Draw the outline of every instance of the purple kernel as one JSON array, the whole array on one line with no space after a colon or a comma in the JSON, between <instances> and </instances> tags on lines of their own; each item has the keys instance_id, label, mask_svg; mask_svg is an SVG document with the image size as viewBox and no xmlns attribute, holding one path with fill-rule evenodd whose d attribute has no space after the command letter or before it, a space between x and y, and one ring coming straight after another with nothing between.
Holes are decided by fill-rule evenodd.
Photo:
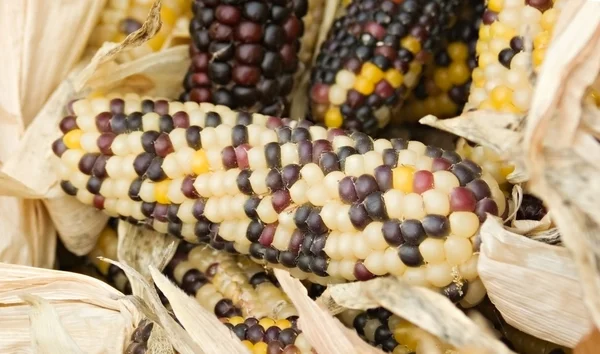
<instances>
[{"instance_id":1,"label":"purple kernel","mask_svg":"<svg viewBox=\"0 0 600 354\"><path fill-rule=\"evenodd\" d=\"M61 132L65 134L72 130L77 129L78 127L76 122L76 118L73 116L65 116L61 121L59 125Z\"/></svg>"},{"instance_id":2,"label":"purple kernel","mask_svg":"<svg viewBox=\"0 0 600 354\"><path fill-rule=\"evenodd\" d=\"M362 201L369 195L374 192L378 190L378 186L377 182L373 176L365 174L358 177L354 183L354 185L358 199L358 201Z\"/></svg>"},{"instance_id":3,"label":"purple kernel","mask_svg":"<svg viewBox=\"0 0 600 354\"><path fill-rule=\"evenodd\" d=\"M376 180L378 187L380 191L384 192L392 188L393 184L393 175L390 166L383 165L377 167L374 171L375 180Z\"/></svg>"},{"instance_id":4,"label":"purple kernel","mask_svg":"<svg viewBox=\"0 0 600 354\"><path fill-rule=\"evenodd\" d=\"M198 220L203 220L204 216L204 211L205 205L206 203L204 199L197 199L194 203L192 210L192 215Z\"/></svg>"},{"instance_id":5,"label":"purple kernel","mask_svg":"<svg viewBox=\"0 0 600 354\"><path fill-rule=\"evenodd\" d=\"M189 198L190 199L197 199L199 196L193 185L195 181L195 178L190 176L186 176L183 181L182 183L181 190L185 197Z\"/></svg>"},{"instance_id":6,"label":"purple kernel","mask_svg":"<svg viewBox=\"0 0 600 354\"><path fill-rule=\"evenodd\" d=\"M351 205L349 212L349 217L351 222L356 229L362 230L372 221L368 214L367 210L363 204L355 203Z\"/></svg>"},{"instance_id":7,"label":"purple kernel","mask_svg":"<svg viewBox=\"0 0 600 354\"><path fill-rule=\"evenodd\" d=\"M221 156L223 165L227 170L238 167L236 154L235 149L231 146L226 146L221 152Z\"/></svg>"},{"instance_id":8,"label":"purple kernel","mask_svg":"<svg viewBox=\"0 0 600 354\"><path fill-rule=\"evenodd\" d=\"M97 145L103 155L113 155L113 153L111 149L112 142L113 142L116 136L114 133L109 132L105 132L100 135L97 140Z\"/></svg>"},{"instance_id":9,"label":"purple kernel","mask_svg":"<svg viewBox=\"0 0 600 354\"><path fill-rule=\"evenodd\" d=\"M480 200L484 198L492 196L491 195L491 191L488 185L484 180L480 179L475 179L467 184L466 187L467 188L472 191L475 196L476 200Z\"/></svg>"},{"instance_id":10,"label":"purple kernel","mask_svg":"<svg viewBox=\"0 0 600 354\"><path fill-rule=\"evenodd\" d=\"M405 241L402 235L400 228L400 221L396 219L392 220L384 221L382 228L383 237L388 244L392 246L398 246L402 245Z\"/></svg>"},{"instance_id":11,"label":"purple kernel","mask_svg":"<svg viewBox=\"0 0 600 354\"><path fill-rule=\"evenodd\" d=\"M349 176L345 176L338 184L338 191L341 199L344 203L349 204L354 202L358 200L357 193L355 187L355 177Z\"/></svg>"},{"instance_id":12,"label":"purple kernel","mask_svg":"<svg viewBox=\"0 0 600 354\"><path fill-rule=\"evenodd\" d=\"M290 188L300 177L300 171L301 167L299 165L293 164L291 165L287 165L282 169L281 174L282 178L285 188Z\"/></svg>"},{"instance_id":13,"label":"purple kernel","mask_svg":"<svg viewBox=\"0 0 600 354\"><path fill-rule=\"evenodd\" d=\"M478 217L481 223L485 221L488 213L497 216L499 211L496 203L493 199L489 198L485 198L476 203L475 209L475 213Z\"/></svg>"},{"instance_id":14,"label":"purple kernel","mask_svg":"<svg viewBox=\"0 0 600 354\"><path fill-rule=\"evenodd\" d=\"M297 255L304 240L304 234L301 230L297 229L293 232L291 239L290 237L290 242L288 248L289 251Z\"/></svg>"},{"instance_id":15,"label":"purple kernel","mask_svg":"<svg viewBox=\"0 0 600 354\"><path fill-rule=\"evenodd\" d=\"M78 166L79 170L83 173L87 175L91 175L94 166L99 155L98 154L90 153L86 153L80 160Z\"/></svg>"},{"instance_id":16,"label":"purple kernel","mask_svg":"<svg viewBox=\"0 0 600 354\"><path fill-rule=\"evenodd\" d=\"M62 138L58 138L60 139L55 140L52 145L52 149L55 155L59 157L61 157L66 150L67 150L67 148Z\"/></svg>"},{"instance_id":17,"label":"purple kernel","mask_svg":"<svg viewBox=\"0 0 600 354\"><path fill-rule=\"evenodd\" d=\"M167 222L168 205L159 203L156 203L152 216L157 220L161 222Z\"/></svg>"},{"instance_id":18,"label":"purple kernel","mask_svg":"<svg viewBox=\"0 0 600 354\"><path fill-rule=\"evenodd\" d=\"M161 115L165 115L168 114L169 105L168 101L164 100L157 100L155 103L154 110L157 114Z\"/></svg>"},{"instance_id":19,"label":"purple kernel","mask_svg":"<svg viewBox=\"0 0 600 354\"><path fill-rule=\"evenodd\" d=\"M327 152L333 151L331 143L327 140L323 139L320 139L313 142L313 146L312 150L313 154L312 158L312 162L317 163L319 162L322 153Z\"/></svg>"},{"instance_id":20,"label":"purple kernel","mask_svg":"<svg viewBox=\"0 0 600 354\"><path fill-rule=\"evenodd\" d=\"M283 189L284 187L283 181L281 176L278 170L276 169L271 169L268 173L266 179L266 183L268 188L272 191L277 191Z\"/></svg>"},{"instance_id":21,"label":"purple kernel","mask_svg":"<svg viewBox=\"0 0 600 354\"><path fill-rule=\"evenodd\" d=\"M444 170L449 170L452 165L451 162L441 157L437 157L439 158L434 158L432 164L432 172L434 172Z\"/></svg>"},{"instance_id":22,"label":"purple kernel","mask_svg":"<svg viewBox=\"0 0 600 354\"><path fill-rule=\"evenodd\" d=\"M171 142L168 134L166 133L161 133L155 141L154 143L154 147L157 155L164 158L165 157L170 154L174 152L174 149Z\"/></svg>"},{"instance_id":23,"label":"purple kernel","mask_svg":"<svg viewBox=\"0 0 600 354\"><path fill-rule=\"evenodd\" d=\"M444 237L448 235L450 231L450 224L448 218L444 216L440 215L431 214L425 216L422 221L423 228L428 236L437 238Z\"/></svg>"},{"instance_id":24,"label":"purple kernel","mask_svg":"<svg viewBox=\"0 0 600 354\"><path fill-rule=\"evenodd\" d=\"M304 140L297 143L299 159L300 165L304 165L312 162L312 158L313 154L312 152L313 148L313 144L310 141Z\"/></svg>"},{"instance_id":25,"label":"purple kernel","mask_svg":"<svg viewBox=\"0 0 600 354\"><path fill-rule=\"evenodd\" d=\"M110 156L100 155L96 160L96 161L92 170L92 175L99 178L104 178L108 177L106 170L106 164L109 157Z\"/></svg>"},{"instance_id":26,"label":"purple kernel","mask_svg":"<svg viewBox=\"0 0 600 354\"><path fill-rule=\"evenodd\" d=\"M110 121L112 117L112 114L108 112L102 112L96 116L95 121L96 126L99 132L111 132L112 130L110 126Z\"/></svg>"},{"instance_id":27,"label":"purple kernel","mask_svg":"<svg viewBox=\"0 0 600 354\"><path fill-rule=\"evenodd\" d=\"M369 271L365 265L361 262L357 262L354 267L354 271L353 273L357 280L362 281L366 281L375 278L375 275Z\"/></svg>"},{"instance_id":28,"label":"purple kernel","mask_svg":"<svg viewBox=\"0 0 600 354\"><path fill-rule=\"evenodd\" d=\"M450 205L451 211L466 211L471 212L475 210L476 202L477 202L474 193L470 189L463 187L456 187L451 191L450 196Z\"/></svg>"},{"instance_id":29,"label":"purple kernel","mask_svg":"<svg viewBox=\"0 0 600 354\"><path fill-rule=\"evenodd\" d=\"M272 205L276 212L279 214L289 206L291 202L291 198L289 192L286 190L279 190L274 193L273 192L272 201Z\"/></svg>"},{"instance_id":30,"label":"purple kernel","mask_svg":"<svg viewBox=\"0 0 600 354\"><path fill-rule=\"evenodd\" d=\"M110 101L110 111L114 114L120 114L124 113L125 102L121 99L119 98L115 98Z\"/></svg>"}]
</instances>

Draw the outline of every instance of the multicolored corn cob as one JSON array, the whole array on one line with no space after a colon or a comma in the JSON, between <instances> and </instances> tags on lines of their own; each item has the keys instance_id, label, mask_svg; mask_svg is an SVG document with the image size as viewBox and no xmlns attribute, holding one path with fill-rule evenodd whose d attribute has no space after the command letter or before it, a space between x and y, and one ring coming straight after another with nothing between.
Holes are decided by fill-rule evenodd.
<instances>
[{"instance_id":1,"label":"multicolored corn cob","mask_svg":"<svg viewBox=\"0 0 600 354\"><path fill-rule=\"evenodd\" d=\"M535 72L542 63L551 38L553 29L564 1L558 0L490 0L483 15L483 22L479 32L479 38L476 48L478 67L474 69L472 75L473 83L465 110L474 109L487 109L505 112L524 113L529 109L533 87L528 74L532 68Z\"/></svg>"},{"instance_id":2,"label":"multicolored corn cob","mask_svg":"<svg viewBox=\"0 0 600 354\"><path fill-rule=\"evenodd\" d=\"M398 107L418 81L426 58L441 42L447 29L453 20L459 2L437 0L421 1L409 0L401 2L377 0L352 1L346 10L346 14L335 21L327 39L322 46L311 75L310 100L313 120L324 123L327 127L352 129L371 134L388 123L392 115L392 111Z\"/></svg>"},{"instance_id":3,"label":"multicolored corn cob","mask_svg":"<svg viewBox=\"0 0 600 354\"><path fill-rule=\"evenodd\" d=\"M121 42L130 34L140 28L146 19L153 4L154 0L109 0L101 15L100 20L90 37L88 44L88 50L93 52L102 46L103 42ZM140 57L149 53L158 51L163 48L165 41L174 27L177 21L189 16L188 14L191 6L191 0L163 0L161 4L160 17L161 15L162 26L156 36L140 46L131 49L119 54L119 60L123 61L132 60Z\"/></svg>"},{"instance_id":4,"label":"multicolored corn cob","mask_svg":"<svg viewBox=\"0 0 600 354\"><path fill-rule=\"evenodd\" d=\"M292 91L295 74L299 66L298 54L304 29L302 19L306 15L308 8L308 0L285 0L276 2L195 0L193 6L194 17L190 24L190 32L192 40L190 47L190 55L192 62L184 81L185 92L181 95L181 101L207 102L272 115L281 116L288 107L287 97Z\"/></svg>"},{"instance_id":5,"label":"multicolored corn cob","mask_svg":"<svg viewBox=\"0 0 600 354\"><path fill-rule=\"evenodd\" d=\"M476 67L475 49L481 17L485 8L484 0L469 0L461 4L456 21L448 33L445 43L440 49L436 50L425 65L419 82L397 114L392 119L392 123L401 123L418 120L428 114L432 114L439 118L446 118L458 116L467 100L470 88L472 70Z\"/></svg>"},{"instance_id":6,"label":"multicolored corn cob","mask_svg":"<svg viewBox=\"0 0 600 354\"><path fill-rule=\"evenodd\" d=\"M350 280L366 280L388 274L398 275L415 284L441 289L454 299L473 303L484 293L476 272L479 227L486 214L503 215L506 200L495 180L471 160L462 160L457 153L427 146L415 141L373 139L362 133L347 133L339 129L328 130L305 121L300 122L233 111L226 107L204 104L141 100L129 96L124 99L83 99L72 104L74 116L65 117L60 125L64 135L53 143L54 153L62 159L59 167L63 190L83 202L137 224L142 224L192 242L249 255L257 262L288 268L296 277L322 283Z\"/></svg>"},{"instance_id":7,"label":"multicolored corn cob","mask_svg":"<svg viewBox=\"0 0 600 354\"><path fill-rule=\"evenodd\" d=\"M385 352L396 354L407 354L411 353L415 354L444 353L453 350L451 346L444 344L432 335L395 315L383 308L376 308L365 311L355 310L347 310L338 315L343 324L350 328L354 328L357 332L367 343L380 348Z\"/></svg>"}]
</instances>

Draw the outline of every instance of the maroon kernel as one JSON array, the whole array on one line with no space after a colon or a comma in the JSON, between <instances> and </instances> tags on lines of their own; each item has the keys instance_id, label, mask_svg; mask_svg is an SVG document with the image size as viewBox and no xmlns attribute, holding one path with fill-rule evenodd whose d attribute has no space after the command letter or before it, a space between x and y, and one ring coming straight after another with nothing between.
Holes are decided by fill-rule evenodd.
<instances>
[{"instance_id":1,"label":"maroon kernel","mask_svg":"<svg viewBox=\"0 0 600 354\"><path fill-rule=\"evenodd\" d=\"M111 155L113 154L111 148L112 143L114 140L116 136L114 133L109 132L105 132L100 135L97 140L97 145L103 155Z\"/></svg>"},{"instance_id":2,"label":"maroon kernel","mask_svg":"<svg viewBox=\"0 0 600 354\"><path fill-rule=\"evenodd\" d=\"M61 121L59 125L59 127L62 133L65 134L72 130L77 129L78 127L76 122L76 118L73 116L65 116Z\"/></svg>"},{"instance_id":3,"label":"maroon kernel","mask_svg":"<svg viewBox=\"0 0 600 354\"><path fill-rule=\"evenodd\" d=\"M160 115L164 115L168 114L169 105L167 101L165 100L157 100L155 103L154 111L158 114Z\"/></svg>"},{"instance_id":4,"label":"maroon kernel","mask_svg":"<svg viewBox=\"0 0 600 354\"><path fill-rule=\"evenodd\" d=\"M174 149L171 142L168 134L166 133L161 133L155 141L154 143L154 147L157 155L164 158L165 157L170 154L174 152Z\"/></svg>"},{"instance_id":5,"label":"maroon kernel","mask_svg":"<svg viewBox=\"0 0 600 354\"><path fill-rule=\"evenodd\" d=\"M286 37L286 40L289 42L294 41L299 36L301 29L301 25L300 21L297 17L293 16L291 16L284 22L283 27L283 29L285 33Z\"/></svg>"},{"instance_id":6,"label":"maroon kernel","mask_svg":"<svg viewBox=\"0 0 600 354\"><path fill-rule=\"evenodd\" d=\"M238 8L234 6L223 5L219 5L216 9L215 14L216 19L221 22L228 25L234 25L238 23L241 17L241 14Z\"/></svg>"},{"instance_id":7,"label":"maroon kernel","mask_svg":"<svg viewBox=\"0 0 600 354\"><path fill-rule=\"evenodd\" d=\"M230 26L217 22L213 22L209 28L209 36L213 39L217 41L222 41L226 42L231 40L233 36L233 30Z\"/></svg>"},{"instance_id":8,"label":"maroon kernel","mask_svg":"<svg viewBox=\"0 0 600 354\"><path fill-rule=\"evenodd\" d=\"M249 167L247 152L250 148L251 147L247 144L242 144L238 146L235 149L236 158L238 166L241 169L245 169Z\"/></svg>"},{"instance_id":9,"label":"maroon kernel","mask_svg":"<svg viewBox=\"0 0 600 354\"><path fill-rule=\"evenodd\" d=\"M289 206L291 202L291 198L289 192L286 190L279 190L275 192L274 191L272 198L272 205L276 212L279 214Z\"/></svg>"},{"instance_id":10,"label":"maroon kernel","mask_svg":"<svg viewBox=\"0 0 600 354\"><path fill-rule=\"evenodd\" d=\"M394 93L394 88L385 80L381 80L375 87L375 94L385 99L391 97Z\"/></svg>"},{"instance_id":11,"label":"maroon kernel","mask_svg":"<svg viewBox=\"0 0 600 354\"><path fill-rule=\"evenodd\" d=\"M105 199L103 196L99 195L94 195L93 202L93 206L97 209L101 210L104 209L104 203Z\"/></svg>"},{"instance_id":12,"label":"maroon kernel","mask_svg":"<svg viewBox=\"0 0 600 354\"><path fill-rule=\"evenodd\" d=\"M498 13L495 12L490 10L486 10L483 15L483 23L486 25L490 25L498 19Z\"/></svg>"},{"instance_id":13,"label":"maroon kernel","mask_svg":"<svg viewBox=\"0 0 600 354\"><path fill-rule=\"evenodd\" d=\"M413 183L413 191L416 193L421 194L426 191L434 188L434 178L433 174L429 171L423 170L414 172Z\"/></svg>"},{"instance_id":14,"label":"maroon kernel","mask_svg":"<svg viewBox=\"0 0 600 354\"><path fill-rule=\"evenodd\" d=\"M52 145L52 149L55 155L59 157L61 157L66 150L67 150L67 148L62 138L58 138L60 139L55 140Z\"/></svg>"},{"instance_id":15,"label":"maroon kernel","mask_svg":"<svg viewBox=\"0 0 600 354\"><path fill-rule=\"evenodd\" d=\"M371 34L374 37L378 40L382 40L385 35L386 35L386 31L385 28L376 22L368 22L364 27L364 32Z\"/></svg>"},{"instance_id":16,"label":"maroon kernel","mask_svg":"<svg viewBox=\"0 0 600 354\"><path fill-rule=\"evenodd\" d=\"M257 44L242 44L237 47L236 50L235 56L238 61L243 64L258 65L262 62L265 52L263 47Z\"/></svg>"},{"instance_id":17,"label":"maroon kernel","mask_svg":"<svg viewBox=\"0 0 600 354\"><path fill-rule=\"evenodd\" d=\"M221 156L223 165L227 170L238 167L237 160L237 158L235 150L232 146L226 146L221 152Z\"/></svg>"},{"instance_id":18,"label":"maroon kernel","mask_svg":"<svg viewBox=\"0 0 600 354\"><path fill-rule=\"evenodd\" d=\"M257 43L261 41L263 34L263 30L261 25L256 23L250 22L241 22L235 31L235 38L243 43Z\"/></svg>"},{"instance_id":19,"label":"maroon kernel","mask_svg":"<svg viewBox=\"0 0 600 354\"><path fill-rule=\"evenodd\" d=\"M193 86L198 87L206 87L210 86L211 82L211 81L207 73L203 72L198 72L200 73L194 73L191 78Z\"/></svg>"},{"instance_id":20,"label":"maroon kernel","mask_svg":"<svg viewBox=\"0 0 600 354\"><path fill-rule=\"evenodd\" d=\"M542 12L546 11L552 7L553 1L551 0L525 0L525 4L535 8Z\"/></svg>"},{"instance_id":21,"label":"maroon kernel","mask_svg":"<svg viewBox=\"0 0 600 354\"><path fill-rule=\"evenodd\" d=\"M196 54L191 57L191 61L192 67L194 71L205 71L207 70L210 59L210 58L209 54L205 53L200 53Z\"/></svg>"},{"instance_id":22,"label":"maroon kernel","mask_svg":"<svg viewBox=\"0 0 600 354\"><path fill-rule=\"evenodd\" d=\"M257 67L242 65L238 65L233 69L232 76L233 80L237 83L241 85L248 86L255 85L260 80L261 70Z\"/></svg>"},{"instance_id":23,"label":"maroon kernel","mask_svg":"<svg viewBox=\"0 0 600 354\"><path fill-rule=\"evenodd\" d=\"M205 102L210 102L212 98L211 90L207 89L201 89L195 88L190 91L190 100L198 103Z\"/></svg>"},{"instance_id":24,"label":"maroon kernel","mask_svg":"<svg viewBox=\"0 0 600 354\"><path fill-rule=\"evenodd\" d=\"M274 224L269 224L265 225L259 238L258 242L262 245L266 247L268 247L272 244L277 227L277 223L272 223Z\"/></svg>"},{"instance_id":25,"label":"maroon kernel","mask_svg":"<svg viewBox=\"0 0 600 354\"><path fill-rule=\"evenodd\" d=\"M186 112L182 111L178 112L177 112L172 116L174 127L177 128L188 128L190 124L189 121L189 116Z\"/></svg>"},{"instance_id":26,"label":"maroon kernel","mask_svg":"<svg viewBox=\"0 0 600 354\"><path fill-rule=\"evenodd\" d=\"M123 114L124 112L125 103L122 99L118 98L116 98L111 100L109 105L110 107L110 111L114 114Z\"/></svg>"},{"instance_id":27,"label":"maroon kernel","mask_svg":"<svg viewBox=\"0 0 600 354\"><path fill-rule=\"evenodd\" d=\"M474 193L470 189L463 187L456 187L451 191L450 196L450 207L452 211L466 211L471 212L475 210L476 202L477 202Z\"/></svg>"},{"instance_id":28,"label":"maroon kernel","mask_svg":"<svg viewBox=\"0 0 600 354\"><path fill-rule=\"evenodd\" d=\"M311 99L312 101L318 104L328 104L329 102L329 86L324 84L318 83L311 88L311 93L310 91Z\"/></svg>"},{"instance_id":29,"label":"maroon kernel","mask_svg":"<svg viewBox=\"0 0 600 354\"><path fill-rule=\"evenodd\" d=\"M103 112L99 114L98 114L95 119L96 126L99 132L111 132L112 130L110 126L110 121L112 117L112 114L108 112Z\"/></svg>"},{"instance_id":30,"label":"maroon kernel","mask_svg":"<svg viewBox=\"0 0 600 354\"><path fill-rule=\"evenodd\" d=\"M366 281L375 278L375 275L369 271L365 265L361 262L357 262L354 267L354 271L353 273L357 280L362 281Z\"/></svg>"},{"instance_id":31,"label":"maroon kernel","mask_svg":"<svg viewBox=\"0 0 600 354\"><path fill-rule=\"evenodd\" d=\"M432 164L432 172L434 172L444 170L449 170L452 166L451 162L443 158L439 157L438 158L434 158Z\"/></svg>"}]
</instances>

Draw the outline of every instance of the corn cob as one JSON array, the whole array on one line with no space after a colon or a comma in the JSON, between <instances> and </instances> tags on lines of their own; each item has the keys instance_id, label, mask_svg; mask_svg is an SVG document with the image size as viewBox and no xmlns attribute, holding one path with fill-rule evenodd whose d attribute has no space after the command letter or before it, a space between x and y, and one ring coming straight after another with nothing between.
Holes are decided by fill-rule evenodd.
<instances>
[{"instance_id":1,"label":"corn cob","mask_svg":"<svg viewBox=\"0 0 600 354\"><path fill-rule=\"evenodd\" d=\"M476 48L478 67L474 69L472 74L473 84L465 110L474 109L487 109L505 112L524 113L529 109L533 88L529 76L530 69L537 70L543 61L546 49L552 36L553 29L564 1L558 0L524 1L518 0L490 0L483 15L483 22L479 32L479 38Z\"/></svg>"},{"instance_id":2,"label":"corn cob","mask_svg":"<svg viewBox=\"0 0 600 354\"><path fill-rule=\"evenodd\" d=\"M394 115L393 121L398 118L402 122L415 121L428 114L432 114L439 118L446 118L453 117L459 114L467 100L471 81L471 71L476 67L475 48L480 20L485 6L483 0L469 0L462 4L458 13L458 18L450 30L446 43L440 49L436 50L424 67L423 74L414 90L409 96L398 114Z\"/></svg>"},{"instance_id":3,"label":"corn cob","mask_svg":"<svg viewBox=\"0 0 600 354\"><path fill-rule=\"evenodd\" d=\"M323 44L311 76L310 99L313 119L324 122L327 127L341 127L371 133L384 126L389 122L393 110L399 106L410 91L417 83L427 56L437 47L453 17L458 1L431 0L426 2L412 1L405 1L400 4L392 1L365 0L352 2L346 9L346 14L335 21L326 40Z\"/></svg>"},{"instance_id":4,"label":"corn cob","mask_svg":"<svg viewBox=\"0 0 600 354\"><path fill-rule=\"evenodd\" d=\"M396 354L426 354L434 352L438 352L443 353L451 350L452 347L444 344L436 338L410 323L393 314L389 311L383 308L376 308L365 311L355 310L346 310L337 316L347 327L354 328L357 332L365 341L374 346L380 348L385 352Z\"/></svg>"},{"instance_id":5,"label":"corn cob","mask_svg":"<svg viewBox=\"0 0 600 354\"><path fill-rule=\"evenodd\" d=\"M505 208L505 199L495 180L469 160L462 160L457 153L427 146L415 141L373 139L362 133L347 133L338 129L327 130L304 121L298 122L255 114L238 113L225 107L202 104L144 100L143 105L161 112L139 113L142 102L131 99L110 101L97 98L73 103L74 116L68 116L60 123L64 135L53 144L54 153L60 157L61 185L66 193L109 214L197 243L208 243L214 248L249 254L255 261L290 269L293 275L319 283L371 278L388 274L400 276L416 284L445 289L456 300L474 301L481 293L476 270L479 224L488 212L501 216ZM468 283L466 294L459 285Z\"/></svg>"},{"instance_id":6,"label":"corn cob","mask_svg":"<svg viewBox=\"0 0 600 354\"><path fill-rule=\"evenodd\" d=\"M192 62L184 81L185 92L180 96L183 101L207 102L279 116L288 108L287 96L291 93L294 82L294 75L299 65L298 53L300 49L303 26L302 18L306 15L308 8L307 0L284 0L276 3L255 1L243 1L235 2L204 0L195 0L193 7L194 17L190 24L190 32L192 40L190 47L190 55Z\"/></svg>"},{"instance_id":7,"label":"corn cob","mask_svg":"<svg viewBox=\"0 0 600 354\"><path fill-rule=\"evenodd\" d=\"M152 0L109 0L101 15L99 22L92 32L88 44L88 50L93 53L105 42L120 42L133 32L141 28L142 24L146 19L154 1ZM160 14L162 22L162 27L155 37L140 46L119 54L119 60L124 61L135 59L147 54L158 51L163 48L165 41L177 22L187 17L191 4L191 0L163 0L161 6Z\"/></svg>"}]
</instances>

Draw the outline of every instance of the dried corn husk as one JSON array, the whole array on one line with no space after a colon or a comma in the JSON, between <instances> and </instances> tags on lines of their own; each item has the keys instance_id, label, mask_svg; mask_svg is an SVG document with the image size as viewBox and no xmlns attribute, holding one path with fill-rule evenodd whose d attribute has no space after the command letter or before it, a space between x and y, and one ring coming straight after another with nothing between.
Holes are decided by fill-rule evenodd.
<instances>
[{"instance_id":1,"label":"dried corn husk","mask_svg":"<svg viewBox=\"0 0 600 354\"><path fill-rule=\"evenodd\" d=\"M600 118L598 108L586 102L584 96L588 87L597 84L600 65L600 3L591 1L573 0L567 3L560 16L544 62L537 77L531 109L526 117L475 111L447 121L439 121L432 117L426 117L420 122L446 130L491 148L516 162L517 168L510 178L512 182L527 182L528 189L545 202L568 250L533 242L507 231L490 221L484 225L482 254L479 267L490 297L511 324L521 330L561 344L573 347L590 328L592 319L596 327L600 322L600 280L597 261L600 257L597 236L600 232L600 219L597 213L600 208L600 146L596 140ZM556 239L558 232L555 228L534 236Z\"/></svg>"}]
</instances>

